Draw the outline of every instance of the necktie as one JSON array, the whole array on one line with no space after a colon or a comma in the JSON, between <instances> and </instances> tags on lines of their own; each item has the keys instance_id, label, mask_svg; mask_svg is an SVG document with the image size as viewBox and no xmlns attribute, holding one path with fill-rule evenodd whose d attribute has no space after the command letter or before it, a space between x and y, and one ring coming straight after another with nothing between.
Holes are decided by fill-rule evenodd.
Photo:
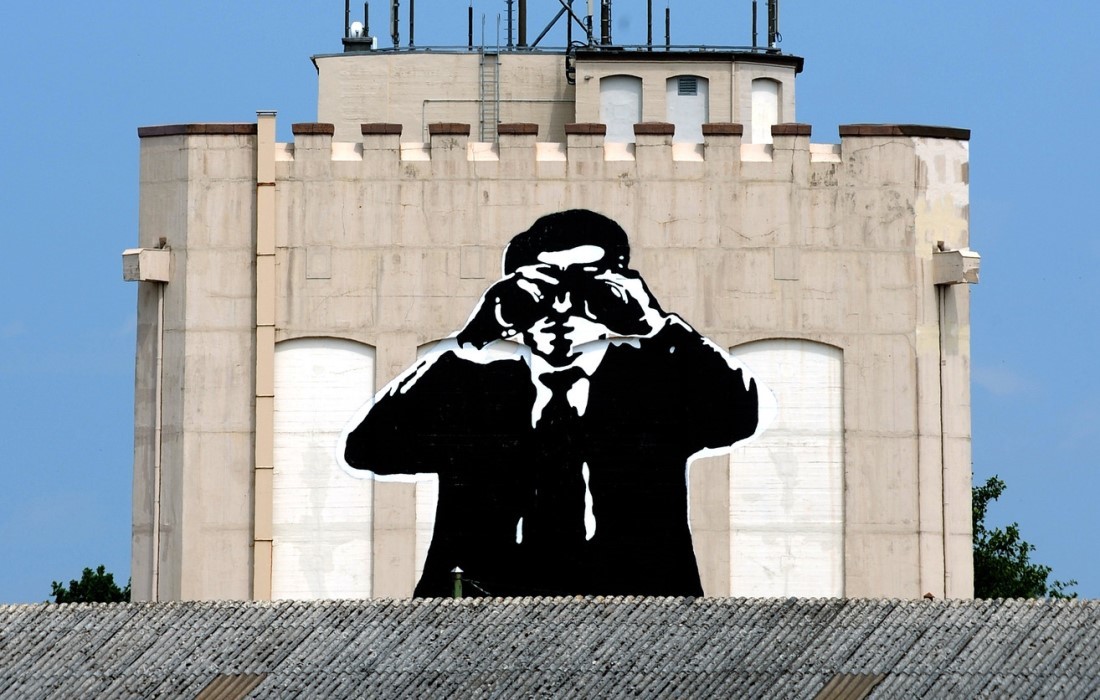
<instances>
[{"instance_id":1,"label":"necktie","mask_svg":"<svg viewBox=\"0 0 1100 700\"><path fill-rule=\"evenodd\" d=\"M580 368L573 367L539 377L552 393L549 403L544 407L535 429L534 452L531 461L521 468L531 469L534 487L530 506L524 519L522 545L526 551L532 577L541 584L537 587L549 593L572 594L586 567L585 508L586 486L582 470L585 461L583 425L577 410L569 404L567 394L577 381L587 376Z\"/></svg>"}]
</instances>

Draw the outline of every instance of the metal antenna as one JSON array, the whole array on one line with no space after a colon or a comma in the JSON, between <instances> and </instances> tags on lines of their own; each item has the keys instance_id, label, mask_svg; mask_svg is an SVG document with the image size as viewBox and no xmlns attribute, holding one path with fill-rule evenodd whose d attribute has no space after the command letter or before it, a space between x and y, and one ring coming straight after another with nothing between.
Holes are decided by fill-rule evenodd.
<instances>
[{"instance_id":1,"label":"metal antenna","mask_svg":"<svg viewBox=\"0 0 1100 700\"><path fill-rule=\"evenodd\" d=\"M601 45L612 45L612 15L611 0L602 0L601 5Z\"/></svg>"},{"instance_id":2,"label":"metal antenna","mask_svg":"<svg viewBox=\"0 0 1100 700\"><path fill-rule=\"evenodd\" d=\"M758 4L757 0L752 0L752 46L754 49L758 47Z\"/></svg>"},{"instance_id":3,"label":"metal antenna","mask_svg":"<svg viewBox=\"0 0 1100 700\"><path fill-rule=\"evenodd\" d=\"M647 46L649 51L652 51L653 43L653 7L652 0L647 0Z\"/></svg>"},{"instance_id":4,"label":"metal antenna","mask_svg":"<svg viewBox=\"0 0 1100 700\"><path fill-rule=\"evenodd\" d=\"M514 0L506 0L507 10L507 48L510 49L514 48L513 35L513 12Z\"/></svg>"},{"instance_id":5,"label":"metal antenna","mask_svg":"<svg viewBox=\"0 0 1100 700\"><path fill-rule=\"evenodd\" d=\"M518 45L521 47L527 47L527 0L519 0L518 13Z\"/></svg>"},{"instance_id":6,"label":"metal antenna","mask_svg":"<svg viewBox=\"0 0 1100 700\"><path fill-rule=\"evenodd\" d=\"M393 43L395 49L399 48L400 43L399 28L399 8L400 0L392 0L391 7L391 36Z\"/></svg>"},{"instance_id":7,"label":"metal antenna","mask_svg":"<svg viewBox=\"0 0 1100 700\"><path fill-rule=\"evenodd\" d=\"M768 5L768 45L769 49L776 49L778 42L782 39L778 29L779 19L779 7L778 0L769 0Z\"/></svg>"},{"instance_id":8,"label":"metal antenna","mask_svg":"<svg viewBox=\"0 0 1100 700\"><path fill-rule=\"evenodd\" d=\"M670 7L666 2L665 17L665 46L667 52L671 47L671 14Z\"/></svg>"}]
</instances>

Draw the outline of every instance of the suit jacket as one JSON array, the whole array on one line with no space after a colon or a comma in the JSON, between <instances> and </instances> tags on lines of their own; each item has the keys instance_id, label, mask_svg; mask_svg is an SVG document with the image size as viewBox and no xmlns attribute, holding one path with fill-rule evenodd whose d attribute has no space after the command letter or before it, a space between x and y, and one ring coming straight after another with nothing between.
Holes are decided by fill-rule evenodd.
<instances>
[{"instance_id":1,"label":"suit jacket","mask_svg":"<svg viewBox=\"0 0 1100 700\"><path fill-rule=\"evenodd\" d=\"M378 400L347 440L345 456L348 465L380 474L438 473L440 484L435 530L416 596L449 596L452 569L457 566L487 594L495 596L544 595L703 595L688 524L686 464L692 455L707 448L725 448L755 432L758 407L755 383L746 386L740 370L729 367L724 354L683 324L671 323L652 338L611 346L590 378L587 406L580 417L552 400L535 427L530 416L536 393L528 364L518 359L477 363L446 352L424 371L411 372ZM596 528L585 529L586 497Z\"/></svg>"}]
</instances>

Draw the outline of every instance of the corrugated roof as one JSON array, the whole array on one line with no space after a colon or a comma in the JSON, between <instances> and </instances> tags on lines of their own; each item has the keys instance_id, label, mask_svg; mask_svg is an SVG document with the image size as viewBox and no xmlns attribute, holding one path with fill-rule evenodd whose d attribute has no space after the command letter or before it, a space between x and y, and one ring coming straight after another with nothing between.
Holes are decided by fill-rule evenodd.
<instances>
[{"instance_id":1,"label":"corrugated roof","mask_svg":"<svg viewBox=\"0 0 1100 700\"><path fill-rule=\"evenodd\" d=\"M130 698L195 697L204 692L220 697L533 698L549 697L804 698L1100 697L1100 601L949 601L628 598L544 599L171 603L149 604L0 606L0 697Z\"/></svg>"}]
</instances>

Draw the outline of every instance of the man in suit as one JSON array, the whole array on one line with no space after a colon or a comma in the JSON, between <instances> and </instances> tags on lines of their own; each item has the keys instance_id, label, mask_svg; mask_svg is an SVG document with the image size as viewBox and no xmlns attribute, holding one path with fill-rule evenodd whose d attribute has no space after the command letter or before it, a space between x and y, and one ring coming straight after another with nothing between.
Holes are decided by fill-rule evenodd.
<instances>
[{"instance_id":1,"label":"man in suit","mask_svg":"<svg viewBox=\"0 0 1100 700\"><path fill-rule=\"evenodd\" d=\"M344 457L348 467L381 475L438 473L440 482L435 531L416 596L448 595L455 566L488 595L702 595L688 522L686 467L692 457L723 451L758 431L759 392L754 381L724 352L675 315L663 311L629 261L627 234L612 220L590 211L574 210L547 215L512 240L504 255L504 276L485 293L464 328L384 389L361 421L345 436ZM499 352L501 341L518 344L525 351L509 355Z\"/></svg>"}]
</instances>

